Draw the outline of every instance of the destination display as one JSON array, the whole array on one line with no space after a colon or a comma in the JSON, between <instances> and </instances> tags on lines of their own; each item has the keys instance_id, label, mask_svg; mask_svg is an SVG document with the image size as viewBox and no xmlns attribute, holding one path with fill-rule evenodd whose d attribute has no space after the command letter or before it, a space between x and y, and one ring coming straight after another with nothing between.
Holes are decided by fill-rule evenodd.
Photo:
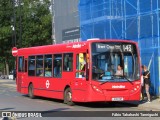
<instances>
[{"instance_id":1,"label":"destination display","mask_svg":"<svg viewBox=\"0 0 160 120\"><path fill-rule=\"evenodd\" d=\"M129 52L133 52L133 45L129 44L110 44L96 43L96 52L100 52L113 51Z\"/></svg>"}]
</instances>

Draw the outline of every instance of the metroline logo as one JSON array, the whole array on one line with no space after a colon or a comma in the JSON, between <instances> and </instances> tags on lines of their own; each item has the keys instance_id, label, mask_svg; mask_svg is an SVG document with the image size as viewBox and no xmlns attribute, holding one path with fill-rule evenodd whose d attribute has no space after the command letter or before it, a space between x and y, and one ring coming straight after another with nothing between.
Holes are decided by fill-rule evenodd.
<instances>
[{"instance_id":1,"label":"metroline logo","mask_svg":"<svg viewBox=\"0 0 160 120\"><path fill-rule=\"evenodd\" d=\"M125 86L123 85L113 85L112 88L125 88Z\"/></svg>"},{"instance_id":2,"label":"metroline logo","mask_svg":"<svg viewBox=\"0 0 160 120\"><path fill-rule=\"evenodd\" d=\"M74 48L81 48L81 44L75 44L71 47Z\"/></svg>"}]
</instances>

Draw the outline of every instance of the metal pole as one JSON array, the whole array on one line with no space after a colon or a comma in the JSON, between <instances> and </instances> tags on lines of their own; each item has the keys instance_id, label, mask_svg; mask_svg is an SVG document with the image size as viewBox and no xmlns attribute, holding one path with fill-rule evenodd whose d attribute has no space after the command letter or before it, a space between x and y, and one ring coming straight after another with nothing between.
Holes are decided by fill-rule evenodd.
<instances>
[{"instance_id":1,"label":"metal pole","mask_svg":"<svg viewBox=\"0 0 160 120\"><path fill-rule=\"evenodd\" d=\"M107 24L107 20L104 20L104 37L106 40L107 36L107 30L106 32ZM106 7L105 3L106 5L105 0L103 0L103 9L104 17L106 15L106 11L107 11Z\"/></svg>"},{"instance_id":2,"label":"metal pole","mask_svg":"<svg viewBox=\"0 0 160 120\"><path fill-rule=\"evenodd\" d=\"M21 0L19 0L19 26L20 32L19 36L20 34L19 39L19 44L21 48L22 46L22 25L21 12Z\"/></svg>"},{"instance_id":3,"label":"metal pole","mask_svg":"<svg viewBox=\"0 0 160 120\"><path fill-rule=\"evenodd\" d=\"M122 38L123 40L124 38L124 33L123 35L124 31L124 20L123 7L123 0L121 0L121 16L122 28L122 36L121 34Z\"/></svg>"},{"instance_id":4,"label":"metal pole","mask_svg":"<svg viewBox=\"0 0 160 120\"><path fill-rule=\"evenodd\" d=\"M140 36L140 5L139 0L137 0L137 16L138 14L137 21L138 33L138 42L139 44Z\"/></svg>"},{"instance_id":5,"label":"metal pole","mask_svg":"<svg viewBox=\"0 0 160 120\"><path fill-rule=\"evenodd\" d=\"M14 18L13 19L14 23L13 28L14 26L14 44L12 45L16 46L16 20L15 7L15 3L16 5L15 0L13 0L13 14ZM13 30L13 29L12 28L12 30Z\"/></svg>"},{"instance_id":6,"label":"metal pole","mask_svg":"<svg viewBox=\"0 0 160 120\"><path fill-rule=\"evenodd\" d=\"M12 47L14 47L14 31L12 30ZM12 26L10 27L12 28Z\"/></svg>"},{"instance_id":7,"label":"metal pole","mask_svg":"<svg viewBox=\"0 0 160 120\"><path fill-rule=\"evenodd\" d=\"M94 35L94 23L95 25L94 21L94 17L93 16L94 12L92 8L93 8L93 0L91 1L92 3L90 5L90 11L92 23L92 32L91 36L92 34L91 38L92 38L96 37Z\"/></svg>"},{"instance_id":8,"label":"metal pole","mask_svg":"<svg viewBox=\"0 0 160 120\"><path fill-rule=\"evenodd\" d=\"M157 26L158 28L157 29L158 29L158 47L160 47L160 15L159 15L159 12L160 12L160 6L158 6L160 3L159 0L157 0L157 12L156 13L157 13ZM159 49L160 49L160 48Z\"/></svg>"},{"instance_id":9,"label":"metal pole","mask_svg":"<svg viewBox=\"0 0 160 120\"><path fill-rule=\"evenodd\" d=\"M112 13L112 9L111 5L112 7L112 2L111 1L113 0L110 0L110 40L112 37L112 32L111 28L112 20L111 22L112 15L111 17Z\"/></svg>"},{"instance_id":10,"label":"metal pole","mask_svg":"<svg viewBox=\"0 0 160 120\"><path fill-rule=\"evenodd\" d=\"M54 0L51 0L51 4L52 12L52 43L55 44L56 44L55 35L55 11L54 4Z\"/></svg>"},{"instance_id":11,"label":"metal pole","mask_svg":"<svg viewBox=\"0 0 160 120\"><path fill-rule=\"evenodd\" d=\"M127 38L126 29L126 18L127 20L126 15L126 4L125 0L124 1L124 13L125 25L125 40Z\"/></svg>"},{"instance_id":12,"label":"metal pole","mask_svg":"<svg viewBox=\"0 0 160 120\"><path fill-rule=\"evenodd\" d=\"M158 91L158 95L160 95L160 18L159 11L160 13L160 8L159 4L160 4L159 0L157 0L157 25L158 29L157 27L158 31L158 39L157 37L158 43L158 73L159 77L158 75L159 85L158 86L159 90Z\"/></svg>"},{"instance_id":13,"label":"metal pole","mask_svg":"<svg viewBox=\"0 0 160 120\"><path fill-rule=\"evenodd\" d=\"M152 47L154 47L154 42L153 33L154 35L153 31L154 27L153 22L153 6L152 8L153 3L152 0L151 1L151 23L152 27L151 25L152 29Z\"/></svg>"}]
</instances>

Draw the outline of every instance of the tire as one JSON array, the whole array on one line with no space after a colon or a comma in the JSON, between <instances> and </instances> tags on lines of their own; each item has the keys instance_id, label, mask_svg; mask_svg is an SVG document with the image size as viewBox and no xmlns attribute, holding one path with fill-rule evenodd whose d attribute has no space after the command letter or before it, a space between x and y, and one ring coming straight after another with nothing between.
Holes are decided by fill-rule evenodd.
<instances>
[{"instance_id":1,"label":"tire","mask_svg":"<svg viewBox=\"0 0 160 120\"><path fill-rule=\"evenodd\" d=\"M133 104L133 107L138 107L139 106L138 102L137 104Z\"/></svg>"},{"instance_id":2,"label":"tire","mask_svg":"<svg viewBox=\"0 0 160 120\"><path fill-rule=\"evenodd\" d=\"M34 89L33 84L30 84L28 90L28 96L32 99L36 98L35 97L34 94L34 90L33 87Z\"/></svg>"},{"instance_id":3,"label":"tire","mask_svg":"<svg viewBox=\"0 0 160 120\"><path fill-rule=\"evenodd\" d=\"M74 102L72 100L72 92L70 88L67 88L64 92L64 103L69 105L72 106L74 105Z\"/></svg>"}]
</instances>

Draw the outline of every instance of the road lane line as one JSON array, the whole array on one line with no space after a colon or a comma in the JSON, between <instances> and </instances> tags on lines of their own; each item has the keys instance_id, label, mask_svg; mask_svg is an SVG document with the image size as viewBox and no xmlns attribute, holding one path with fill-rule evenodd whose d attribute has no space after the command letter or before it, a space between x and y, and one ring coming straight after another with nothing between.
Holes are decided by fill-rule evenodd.
<instances>
[{"instance_id":1,"label":"road lane line","mask_svg":"<svg viewBox=\"0 0 160 120\"><path fill-rule=\"evenodd\" d=\"M41 103L45 103L45 101L37 101L35 102Z\"/></svg>"},{"instance_id":2,"label":"road lane line","mask_svg":"<svg viewBox=\"0 0 160 120\"><path fill-rule=\"evenodd\" d=\"M0 83L5 82L13 82L15 81L8 80L4 80L0 79Z\"/></svg>"},{"instance_id":3,"label":"road lane line","mask_svg":"<svg viewBox=\"0 0 160 120\"><path fill-rule=\"evenodd\" d=\"M4 86L15 87L17 86L14 84L15 85L11 84L1 84Z\"/></svg>"}]
</instances>

